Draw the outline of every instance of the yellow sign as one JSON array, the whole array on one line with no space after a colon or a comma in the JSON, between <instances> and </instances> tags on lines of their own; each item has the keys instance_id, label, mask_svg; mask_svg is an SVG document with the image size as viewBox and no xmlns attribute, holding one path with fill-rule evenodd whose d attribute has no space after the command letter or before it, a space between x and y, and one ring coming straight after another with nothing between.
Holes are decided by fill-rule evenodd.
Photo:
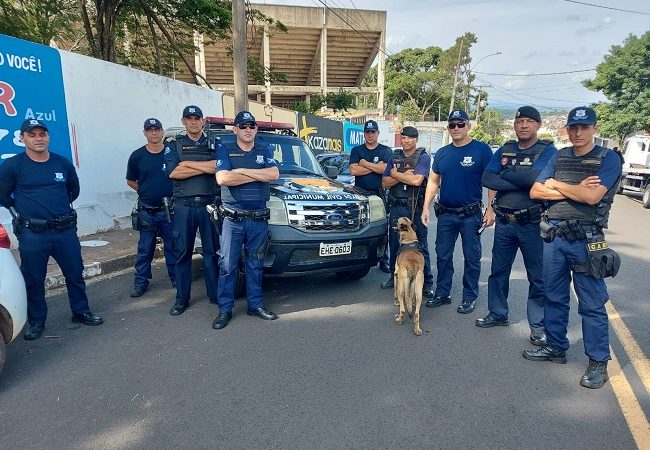
<instances>
[{"instance_id":1,"label":"yellow sign","mask_svg":"<svg viewBox=\"0 0 650 450\"><path fill-rule=\"evenodd\" d=\"M601 250L607 249L609 244L605 241L598 241L600 242L588 243L587 245L588 251L591 252L595 252Z\"/></svg>"}]
</instances>

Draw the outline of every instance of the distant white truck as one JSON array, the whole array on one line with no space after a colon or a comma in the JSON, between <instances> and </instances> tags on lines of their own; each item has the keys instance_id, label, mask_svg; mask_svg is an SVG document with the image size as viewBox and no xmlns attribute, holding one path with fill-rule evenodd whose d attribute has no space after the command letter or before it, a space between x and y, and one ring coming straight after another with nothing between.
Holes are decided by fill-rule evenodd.
<instances>
[{"instance_id":1,"label":"distant white truck","mask_svg":"<svg viewBox=\"0 0 650 450\"><path fill-rule=\"evenodd\" d=\"M650 209L650 135L646 134L639 134L633 136L626 140L622 151L625 161L621 180L618 192L625 194L642 194L642 203L644 208Z\"/></svg>"}]
</instances>

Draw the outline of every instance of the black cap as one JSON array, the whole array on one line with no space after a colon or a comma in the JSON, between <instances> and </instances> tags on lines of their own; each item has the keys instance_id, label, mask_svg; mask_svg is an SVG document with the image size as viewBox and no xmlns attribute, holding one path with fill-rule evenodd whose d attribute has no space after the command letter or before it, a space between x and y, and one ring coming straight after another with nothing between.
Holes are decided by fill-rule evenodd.
<instances>
[{"instance_id":1,"label":"black cap","mask_svg":"<svg viewBox=\"0 0 650 450\"><path fill-rule=\"evenodd\" d=\"M24 121L21 125L20 129L20 133L22 134L31 130L38 127L43 128L46 132L50 132L49 131L46 125L42 122L38 120L34 119L29 119Z\"/></svg>"},{"instance_id":2,"label":"black cap","mask_svg":"<svg viewBox=\"0 0 650 450\"><path fill-rule=\"evenodd\" d=\"M377 132L379 131L377 122L373 120L369 120L365 122L364 127L364 132L369 131L373 131Z\"/></svg>"},{"instance_id":3,"label":"black cap","mask_svg":"<svg viewBox=\"0 0 650 450\"><path fill-rule=\"evenodd\" d=\"M574 125L580 124L585 125L592 125L596 124L597 120L597 115L594 109L587 107L579 107L572 109L568 116L566 126L568 127Z\"/></svg>"},{"instance_id":4,"label":"black cap","mask_svg":"<svg viewBox=\"0 0 650 450\"><path fill-rule=\"evenodd\" d=\"M256 120L254 116L248 111L240 111L236 116L234 120L234 125L237 126L244 123L256 123Z\"/></svg>"},{"instance_id":5,"label":"black cap","mask_svg":"<svg viewBox=\"0 0 650 450\"><path fill-rule=\"evenodd\" d=\"M415 127L409 126L405 126L402 130L400 134L404 136L415 138L418 138L419 134L417 129Z\"/></svg>"},{"instance_id":6,"label":"black cap","mask_svg":"<svg viewBox=\"0 0 650 450\"><path fill-rule=\"evenodd\" d=\"M150 128L155 127L162 129L163 127L161 123L158 119L154 118L150 118L146 120L145 119L144 125L144 127L143 125L145 131Z\"/></svg>"},{"instance_id":7,"label":"black cap","mask_svg":"<svg viewBox=\"0 0 650 450\"><path fill-rule=\"evenodd\" d=\"M469 117L467 113L463 110L457 109L459 110L454 110L449 114L448 121L455 120L469 121Z\"/></svg>"},{"instance_id":8,"label":"black cap","mask_svg":"<svg viewBox=\"0 0 650 450\"><path fill-rule=\"evenodd\" d=\"M197 106L193 105L189 105L184 108L183 113L183 117L196 116L200 118L203 118L203 114L201 109Z\"/></svg>"},{"instance_id":9,"label":"black cap","mask_svg":"<svg viewBox=\"0 0 650 450\"><path fill-rule=\"evenodd\" d=\"M526 117L534 120L538 122L542 122L540 112L535 108L531 106L521 106L517 111L514 118Z\"/></svg>"}]
</instances>

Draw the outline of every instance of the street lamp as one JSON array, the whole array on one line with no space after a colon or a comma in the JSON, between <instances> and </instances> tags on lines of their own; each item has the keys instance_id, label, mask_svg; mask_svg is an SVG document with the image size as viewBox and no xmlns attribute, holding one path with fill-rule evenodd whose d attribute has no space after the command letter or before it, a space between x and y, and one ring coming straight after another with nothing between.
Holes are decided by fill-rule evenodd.
<instances>
[{"instance_id":1,"label":"street lamp","mask_svg":"<svg viewBox=\"0 0 650 450\"><path fill-rule=\"evenodd\" d=\"M468 87L469 85L468 93L468 97L471 93L472 87L472 81L471 77L475 67L488 57L500 55L503 53L497 50L497 52L490 54L484 56L477 61L470 69L468 73ZM476 118L477 122L480 114L481 102L480 95L481 97L481 91L479 88L479 95L477 103Z\"/></svg>"}]
</instances>

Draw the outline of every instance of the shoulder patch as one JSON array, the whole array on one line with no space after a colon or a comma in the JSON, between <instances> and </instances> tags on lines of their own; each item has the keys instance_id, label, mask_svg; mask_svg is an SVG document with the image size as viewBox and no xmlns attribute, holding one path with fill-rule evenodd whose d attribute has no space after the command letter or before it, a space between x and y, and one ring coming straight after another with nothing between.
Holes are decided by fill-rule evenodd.
<instances>
[{"instance_id":1,"label":"shoulder patch","mask_svg":"<svg viewBox=\"0 0 650 450\"><path fill-rule=\"evenodd\" d=\"M164 142L174 142L176 140L176 136L170 136L164 140L166 141Z\"/></svg>"}]
</instances>

